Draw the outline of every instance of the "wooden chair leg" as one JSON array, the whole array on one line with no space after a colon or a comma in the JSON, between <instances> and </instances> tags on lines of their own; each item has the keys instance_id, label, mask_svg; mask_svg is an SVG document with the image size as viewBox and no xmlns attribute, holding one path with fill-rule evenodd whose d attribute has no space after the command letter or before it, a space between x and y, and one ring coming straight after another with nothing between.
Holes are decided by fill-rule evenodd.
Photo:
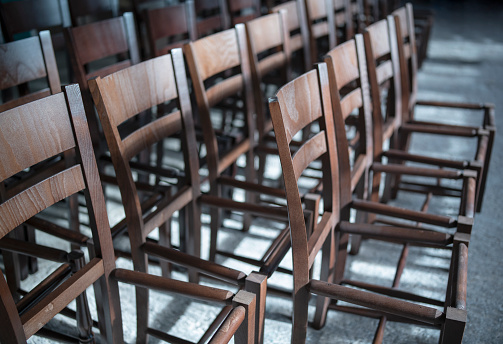
<instances>
[{"instance_id":1,"label":"wooden chair leg","mask_svg":"<svg viewBox=\"0 0 503 344\"><path fill-rule=\"evenodd\" d=\"M292 335L291 342L293 344L305 344L306 340L308 320L308 306L310 294L307 288L305 286L294 292L293 309Z\"/></svg>"},{"instance_id":2,"label":"wooden chair leg","mask_svg":"<svg viewBox=\"0 0 503 344\"><path fill-rule=\"evenodd\" d=\"M333 283L335 276L335 245L333 241L334 237L333 232L326 240L323 246L322 251L322 263L320 275L320 280L325 281L329 283ZM316 301L316 309L313 324L314 329L321 329L325 325L328 309L331 299L327 297L323 297L318 294Z\"/></svg>"},{"instance_id":3,"label":"wooden chair leg","mask_svg":"<svg viewBox=\"0 0 503 344\"><path fill-rule=\"evenodd\" d=\"M16 253L9 252L4 250L2 253L4 262L5 270L4 272L10 292L17 303L20 297L18 291L20 287L21 278L21 274L20 255ZM16 233L10 233L8 236L16 237L13 235Z\"/></svg>"},{"instance_id":4,"label":"wooden chair leg","mask_svg":"<svg viewBox=\"0 0 503 344\"><path fill-rule=\"evenodd\" d=\"M242 290L237 293L233 299L233 305L236 307L242 306L245 310L245 318L243 322L235 334L235 344L251 344L255 343L255 337L256 302L255 295L251 293Z\"/></svg>"},{"instance_id":5,"label":"wooden chair leg","mask_svg":"<svg viewBox=\"0 0 503 344\"><path fill-rule=\"evenodd\" d=\"M136 340L138 344L146 344L148 340L147 329L148 329L149 295L149 290L145 288L140 287L136 287L136 298L137 320L137 338Z\"/></svg>"},{"instance_id":6,"label":"wooden chair leg","mask_svg":"<svg viewBox=\"0 0 503 344\"><path fill-rule=\"evenodd\" d=\"M265 312L266 301L267 285L267 276L261 274L259 273L253 272L248 275L245 284L245 290L256 295L256 300L255 323L255 343L263 343L264 330Z\"/></svg>"},{"instance_id":7,"label":"wooden chair leg","mask_svg":"<svg viewBox=\"0 0 503 344\"><path fill-rule=\"evenodd\" d=\"M9 295L9 288L3 276L0 276L0 314L4 314L7 316L2 318L4 323L0 332L0 342L8 344L15 343L25 343L26 340L22 324L19 317L17 317L17 311L16 306L10 297L6 297Z\"/></svg>"},{"instance_id":8,"label":"wooden chair leg","mask_svg":"<svg viewBox=\"0 0 503 344\"><path fill-rule=\"evenodd\" d=\"M158 228L159 234L159 244L163 246L164 247L171 247L171 224L170 220L163 224ZM171 275L171 264L168 262L164 260L160 260L161 271L161 275L164 277L169 278ZM180 227L181 231L183 227Z\"/></svg>"},{"instance_id":9,"label":"wooden chair leg","mask_svg":"<svg viewBox=\"0 0 503 344\"><path fill-rule=\"evenodd\" d=\"M441 330L441 334L439 344L460 344L462 341L466 324L467 318L467 310L459 309L451 307L447 307L446 312L446 318Z\"/></svg>"},{"instance_id":10,"label":"wooden chair leg","mask_svg":"<svg viewBox=\"0 0 503 344\"><path fill-rule=\"evenodd\" d=\"M86 343L95 343L94 333L93 335L92 328L93 324L90 312L86 292L85 290L83 293L76 298L76 315L77 325L79 333L79 343L83 344ZM85 264L85 260L84 253L79 250L74 250L68 254L70 263L72 267L72 273L78 272Z\"/></svg>"},{"instance_id":11,"label":"wooden chair leg","mask_svg":"<svg viewBox=\"0 0 503 344\"><path fill-rule=\"evenodd\" d=\"M210 215L211 219L210 226L210 251L209 260L214 262L216 258L217 244L218 240L218 231L220 227L221 210L217 208L213 207L210 210Z\"/></svg>"},{"instance_id":12,"label":"wooden chair leg","mask_svg":"<svg viewBox=\"0 0 503 344\"><path fill-rule=\"evenodd\" d=\"M201 257L201 218L200 216L201 212L200 205L197 201L193 201L185 207L186 211L187 227L185 227L186 249L188 253L196 257ZM199 283L200 274L194 269L189 269L189 281L193 283ZM216 248L216 242L215 245Z\"/></svg>"}]
</instances>

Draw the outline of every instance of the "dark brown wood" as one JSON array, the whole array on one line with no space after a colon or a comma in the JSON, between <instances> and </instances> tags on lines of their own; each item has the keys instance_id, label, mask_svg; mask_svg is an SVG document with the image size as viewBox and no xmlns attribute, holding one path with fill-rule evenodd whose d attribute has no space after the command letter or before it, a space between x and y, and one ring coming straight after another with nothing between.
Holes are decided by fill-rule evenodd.
<instances>
[{"instance_id":1,"label":"dark brown wood","mask_svg":"<svg viewBox=\"0 0 503 344\"><path fill-rule=\"evenodd\" d=\"M4 103L0 105L0 111L5 111L11 108L61 91L61 85L51 40L51 34L47 31L41 31L37 37L33 37L9 43L2 44L0 60L0 75L2 75L0 82L0 89L5 90L37 79L44 78L47 80L47 88L39 90L33 90L37 93L31 94L27 91L23 92L18 99L13 99L8 102L4 99Z\"/></svg>"},{"instance_id":2,"label":"dark brown wood","mask_svg":"<svg viewBox=\"0 0 503 344\"><path fill-rule=\"evenodd\" d=\"M227 7L226 0L194 0L198 38L204 37L217 32L229 29L231 25Z\"/></svg>"},{"instance_id":3,"label":"dark brown wood","mask_svg":"<svg viewBox=\"0 0 503 344\"><path fill-rule=\"evenodd\" d=\"M56 51L64 48L64 41L61 32L62 28L70 25L70 20L68 10L62 0L23 0L21 1L10 2L0 4L0 12L3 35L7 42L13 41L16 34L25 33L33 30L38 31L50 29L52 34L53 43Z\"/></svg>"},{"instance_id":4,"label":"dark brown wood","mask_svg":"<svg viewBox=\"0 0 503 344\"><path fill-rule=\"evenodd\" d=\"M288 205L293 264L294 288L294 305L292 333L292 343L305 343L307 322L307 308L310 292L318 295L316 316L313 324L317 329L323 326L328 303L324 298L332 298L369 308L354 313L382 318L381 324L376 334L376 341L381 340L385 321L402 321L416 324L427 323L437 328L447 323L446 314L436 308L421 305L415 302L426 302L435 306L442 305L442 301L428 299L398 290L398 278L391 288L344 280L344 265L347 253L347 232L363 233L373 236L388 236L405 243L426 240L433 246L447 247L452 244L457 247L459 241L469 242L469 234L464 240L460 237L463 233L452 235L415 228L395 226L376 226L371 223L350 224L344 221L349 219L348 207L353 207L359 210L372 211L398 218L403 218L448 227L457 226L456 219L396 208L364 200L352 200L350 164L348 158L342 159L348 152L347 139L343 130L336 131L337 126L344 128L343 106L333 107L331 101L339 101L340 94L330 97L338 87L334 77L329 78L326 64L318 64L316 70L304 74L282 87L269 103L282 166ZM322 162L323 186L321 195L324 206L320 219L312 235L308 237L309 226L302 214L302 204L297 180L302 172L314 159ZM449 284L445 303L450 304L450 294L459 294L462 301L466 284L466 275L457 270L458 255L452 254ZM355 80L348 77L351 71L358 71L357 61L365 60L363 55L351 57L349 47L340 46L334 50L344 52L337 61L342 72L337 75L342 80ZM318 123L320 131L293 153L290 145L295 134L302 130L310 121ZM324 256L331 258L322 260L321 280L310 279L310 268L315 255L321 248ZM406 256L406 249L398 264L397 278L401 274ZM374 292L364 291L340 285L346 283ZM460 227L471 224L460 217ZM355 101L353 97L351 104L361 105L363 101ZM462 269L466 266L464 259L460 258ZM463 249L463 256L468 252ZM342 132L343 138L337 135ZM422 210L427 210L425 205Z\"/></svg>"},{"instance_id":5,"label":"dark brown wood","mask_svg":"<svg viewBox=\"0 0 503 344\"><path fill-rule=\"evenodd\" d=\"M310 1L305 1L307 24L309 35L310 55L311 53L310 59L312 63L319 61L321 56L333 48L337 45L337 40L335 28L335 23L334 12L327 9L332 7L332 0L312 0Z\"/></svg>"},{"instance_id":6,"label":"dark brown wood","mask_svg":"<svg viewBox=\"0 0 503 344\"><path fill-rule=\"evenodd\" d=\"M264 103L268 96L262 90L270 85L277 88L282 85L291 80L291 61L290 39L287 29L286 19L288 14L285 12L278 12L248 21L245 25L246 27L251 74L255 103L255 107L257 119L257 128L260 140L272 130L272 125ZM271 75L277 76L274 81L269 80Z\"/></svg>"},{"instance_id":7,"label":"dark brown wood","mask_svg":"<svg viewBox=\"0 0 503 344\"><path fill-rule=\"evenodd\" d=\"M94 159L90 142L82 143L80 137L88 135L85 121L79 127L75 121L84 114L81 99L78 92L65 94L59 93L2 113L2 136L8 146L2 147L2 175L0 179L3 180L23 169L73 148L85 152ZM8 228L82 189L87 190L87 173L88 165L82 165L82 160L77 158L73 166L69 164L64 171L48 176L37 184L20 191L1 204L2 213L11 208L12 214L25 214L20 217L3 214L2 236L13 228ZM18 317L23 325L24 336L28 338L36 332L71 301L77 297L104 273L104 259L109 259L114 256L94 252L95 256L99 256L77 271L68 279L56 287L53 292L37 301L31 308L20 317L16 312L8 317ZM93 229L93 239L96 246L113 252L110 241L105 238L110 235L105 212L105 221L96 227L96 222L90 224ZM107 300L103 298L102 309L109 318L120 319L120 315L114 314L117 310L111 307ZM83 320L82 335L88 333L89 323ZM110 342L114 342L111 327L108 332L103 332L104 336L109 335ZM30 195L30 202L21 202L25 195ZM87 318L85 306L81 303L84 308L80 314ZM17 127L14 138L10 129ZM31 152L28 159L26 153L27 149ZM87 200L94 203L94 197ZM49 182L53 188L47 188ZM68 91L75 89L69 86ZM72 104L70 110L67 104ZM11 125L14 120L16 125ZM23 140L21 145L19 140Z\"/></svg>"},{"instance_id":8,"label":"dark brown wood","mask_svg":"<svg viewBox=\"0 0 503 344\"><path fill-rule=\"evenodd\" d=\"M260 4L260 0L226 0L227 5L227 9L230 17L230 25L233 26L240 23L244 23L260 16L261 14Z\"/></svg>"},{"instance_id":9,"label":"dark brown wood","mask_svg":"<svg viewBox=\"0 0 503 344\"><path fill-rule=\"evenodd\" d=\"M144 343L152 332L148 327L148 289L141 286L155 287L201 298L211 299L211 293L198 284L188 284L155 277L145 277L148 270L147 259L149 255L188 267L190 281L197 282L199 278L199 273L215 277L224 281L244 285L246 275L242 272L226 268L200 259L200 236L201 226L199 161L197 153L197 145L184 63L181 49L173 49L171 53L141 63L105 77L99 77L90 81L90 86L101 120L117 176L117 180L126 214L128 233L131 245L131 254L136 273L122 271L113 273L118 280L136 285L137 315L137 341ZM144 211L142 203L142 195L137 185L129 162L142 151L155 144L162 144L163 140L171 137L180 139L184 164L174 192L163 193L151 205L157 208L153 211ZM170 222L174 211L187 213L187 222L185 226L185 253L169 248L169 238L159 243L148 242L146 238L151 231ZM159 107L170 102L176 102L178 107L170 112L157 112L156 118L140 127L125 137L120 136L119 125L141 112L155 107ZM219 289L217 293L225 293L229 303L233 293ZM249 337L236 338L237 341L247 341L254 336L252 331ZM161 166L148 171L157 171Z\"/></svg>"},{"instance_id":10,"label":"dark brown wood","mask_svg":"<svg viewBox=\"0 0 503 344\"><path fill-rule=\"evenodd\" d=\"M434 134L457 136L472 136L476 151L476 155L470 163L482 165L477 180L477 194L476 205L477 211L481 210L486 178L492 151L493 138L495 133L495 126L494 119L490 114L492 110L492 104L472 104L436 101L417 101L417 87L418 53L416 47L416 34L412 4L408 4L394 11L389 19L391 39L396 39L396 45L393 53L400 66L401 84L403 91L407 96L407 101L403 107L404 130L403 135L400 139L400 149L407 149L411 133L416 131L421 132L430 132ZM481 126L468 127L461 125L440 125L434 122L419 122L413 119L416 105L451 108L457 111L461 111L465 109L481 109L482 117Z\"/></svg>"},{"instance_id":11,"label":"dark brown wood","mask_svg":"<svg viewBox=\"0 0 503 344\"><path fill-rule=\"evenodd\" d=\"M300 69L303 73L312 68L308 28L307 27L306 8L303 0L297 0L295 1L288 1L273 7L270 12L280 12L281 10L285 10L287 19L286 23L290 36L290 45L292 54L297 53L296 58L292 60L295 64L298 58L298 52L302 53L303 65Z\"/></svg>"},{"instance_id":12,"label":"dark brown wood","mask_svg":"<svg viewBox=\"0 0 503 344\"><path fill-rule=\"evenodd\" d=\"M68 0L68 6L70 14L72 26L77 26L118 16L119 12L119 0Z\"/></svg>"},{"instance_id":13,"label":"dark brown wood","mask_svg":"<svg viewBox=\"0 0 503 344\"><path fill-rule=\"evenodd\" d=\"M139 53L134 21L132 13L125 13L123 16L66 29L65 36L71 59L73 71L82 91L92 137L97 156L100 157L105 152L105 146L95 113L87 81L92 77L104 76L139 62ZM105 64L102 63L99 67L89 67L90 63L101 60L109 58ZM122 59L125 54L126 58Z\"/></svg>"},{"instance_id":14,"label":"dark brown wood","mask_svg":"<svg viewBox=\"0 0 503 344\"><path fill-rule=\"evenodd\" d=\"M152 57L156 57L168 53L171 49L181 47L189 41L195 40L197 36L196 21L194 4L191 0L181 4L146 10L145 16L147 32L150 48L149 50Z\"/></svg>"},{"instance_id":15,"label":"dark brown wood","mask_svg":"<svg viewBox=\"0 0 503 344\"><path fill-rule=\"evenodd\" d=\"M244 212L243 230L247 230L251 222L251 215L249 211L262 211L263 207L256 202L257 196L255 192L249 192L251 184L256 182L254 163L254 149L256 145L255 103L251 80L248 46L244 25L238 24L235 29L224 31L198 40L183 46L191 76L197 103L207 153L206 160L209 174L208 179L210 187L208 196L204 196L201 200L210 200L215 205L210 210L211 219L210 260L214 260L217 253L217 239L222 220L220 207L224 206ZM211 119L210 110L214 108L218 109L222 103L231 102L235 103L237 99L241 99L243 103L242 107L231 109L242 117L245 123L245 127L241 129L242 139L234 144L229 150L222 152L217 140L217 133ZM225 199L222 192L222 180L226 186L231 185L229 179L220 177L236 160L240 155L245 155L246 164L244 172L246 185L245 202L240 204L231 200ZM265 209L270 215L284 217L284 211L273 208L269 210ZM259 184L255 191L265 190ZM215 75L221 77L215 83ZM239 69L236 73L232 73L233 69ZM238 187L239 182L233 184Z\"/></svg>"}]
</instances>

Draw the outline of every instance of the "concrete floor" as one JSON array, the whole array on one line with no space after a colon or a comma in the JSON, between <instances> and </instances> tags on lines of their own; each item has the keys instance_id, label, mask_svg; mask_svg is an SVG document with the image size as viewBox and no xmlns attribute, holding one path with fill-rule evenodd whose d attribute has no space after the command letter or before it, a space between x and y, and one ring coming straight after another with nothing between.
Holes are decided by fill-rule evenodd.
<instances>
[{"instance_id":1,"label":"concrete floor","mask_svg":"<svg viewBox=\"0 0 503 344\"><path fill-rule=\"evenodd\" d=\"M503 105L503 4L483 1L445 1L415 1L419 5L430 5L435 11L435 22L427 59L419 75L419 99L436 99L495 103L498 129L501 133L502 120L499 115ZM503 284L501 264L503 260L503 245L499 233L503 218L499 193L503 188L503 180L498 171L503 168L502 141L498 134L495 143L483 209L477 216L469 250L468 321L464 343L503 343L503 294L500 289ZM208 304L191 303L182 299L155 293L151 295L151 325L162 330L185 335L187 339L197 340L205 321L201 315L216 313L218 309ZM441 250L415 248L411 250L410 259L401 284L404 289L440 299L445 292L446 270L449 266L448 253ZM331 312L325 328L319 331L308 329L308 343L370 343L376 324L375 320L357 318L346 314ZM347 266L349 276L386 283L393 277L391 268L400 253L399 248L389 244L365 242L360 255L350 259ZM290 342L291 320L291 304L288 300L268 295L267 304L265 338L265 343L286 343ZM384 343L433 343L438 341L438 331L399 324L388 324L384 339ZM132 343L135 339L135 315L133 289L124 285L121 290L126 343ZM451 141L448 150L443 143L433 140L415 140L412 148L416 151L437 153L441 147L442 151L471 154L462 141ZM252 253L261 241L247 241L235 236L221 235L221 244L231 247L249 248ZM444 214L455 215L455 204L447 200L440 200L432 206ZM396 200L398 204L416 206L420 200L412 196ZM290 277L278 275L270 279L272 284L291 284ZM417 113L420 118L438 118L444 114L425 110ZM454 121L472 123L471 115L454 117ZM110 218L121 215L121 207L110 207ZM263 227L259 221L251 230L263 233ZM33 337L29 343L48 343L43 339ZM119 260L118 266L131 267L129 261ZM247 272L253 270L249 266L233 265ZM61 327L64 320L57 320L52 326ZM94 301L91 289L88 293L92 305ZM156 273L158 269L152 268L151 272ZM231 220L226 226L233 225Z\"/></svg>"}]
</instances>

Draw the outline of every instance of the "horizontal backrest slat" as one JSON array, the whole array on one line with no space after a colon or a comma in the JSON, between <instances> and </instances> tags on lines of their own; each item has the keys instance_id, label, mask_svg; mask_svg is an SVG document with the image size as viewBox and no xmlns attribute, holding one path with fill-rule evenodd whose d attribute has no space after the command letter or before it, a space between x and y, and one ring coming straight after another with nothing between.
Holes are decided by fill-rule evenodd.
<instances>
[{"instance_id":1,"label":"horizontal backrest slat","mask_svg":"<svg viewBox=\"0 0 503 344\"><path fill-rule=\"evenodd\" d=\"M182 124L180 112L178 111L162 117L146 125L127 136L123 141L123 152L125 160L130 160L141 151L149 147L154 143L165 137L171 136L182 129Z\"/></svg>"},{"instance_id":2,"label":"horizontal backrest slat","mask_svg":"<svg viewBox=\"0 0 503 344\"><path fill-rule=\"evenodd\" d=\"M388 60L376 67L376 71L378 84L381 84L387 80L391 79L393 76L393 70L392 61Z\"/></svg>"},{"instance_id":3,"label":"horizontal backrest slat","mask_svg":"<svg viewBox=\"0 0 503 344\"><path fill-rule=\"evenodd\" d=\"M0 217L3 221L0 221L0 238L6 235L12 230L33 216L52 205L85 188L82 172L80 165L76 165L72 167L48 178L18 194L0 205Z\"/></svg>"},{"instance_id":4,"label":"horizontal backrest slat","mask_svg":"<svg viewBox=\"0 0 503 344\"><path fill-rule=\"evenodd\" d=\"M194 56L197 67L203 81L212 76L241 64L240 55L237 40L236 31L233 29L220 32L201 39L192 43L191 44L194 51Z\"/></svg>"},{"instance_id":5,"label":"horizontal backrest slat","mask_svg":"<svg viewBox=\"0 0 503 344\"><path fill-rule=\"evenodd\" d=\"M317 159L327 151L327 147L325 137L325 131L320 131L314 136L308 140L299 148L295 154L292 159L295 174L297 181L303 172L311 163Z\"/></svg>"},{"instance_id":6,"label":"horizontal backrest slat","mask_svg":"<svg viewBox=\"0 0 503 344\"><path fill-rule=\"evenodd\" d=\"M320 102L315 100L320 98L318 81L316 71L313 70L305 74L305 77L296 79L286 85L277 93L277 97L280 103L284 103L287 108L281 111L289 116L284 116L284 122L287 140L290 142L295 134L322 115L322 111ZM309 89L309 92L304 91Z\"/></svg>"},{"instance_id":7,"label":"horizontal backrest slat","mask_svg":"<svg viewBox=\"0 0 503 344\"><path fill-rule=\"evenodd\" d=\"M147 12L147 21L150 33L155 40L163 37L169 37L174 35L183 34L188 32L188 26L186 8L186 4L179 4L166 7L152 9ZM159 25L159 23L163 23L166 25ZM156 22L156 26L152 24Z\"/></svg>"},{"instance_id":8,"label":"horizontal backrest slat","mask_svg":"<svg viewBox=\"0 0 503 344\"><path fill-rule=\"evenodd\" d=\"M28 94L4 103L0 105L0 112L3 112L18 106L49 96L51 93L49 87L36 92Z\"/></svg>"},{"instance_id":9,"label":"horizontal backrest slat","mask_svg":"<svg viewBox=\"0 0 503 344\"><path fill-rule=\"evenodd\" d=\"M8 32L3 32L9 36L35 29L36 30L47 29L52 27L63 26L63 22L62 11L59 0L24 0L22 1L13 1L6 3L0 5L3 14L2 17L6 28L8 28Z\"/></svg>"},{"instance_id":10,"label":"horizontal backrest slat","mask_svg":"<svg viewBox=\"0 0 503 344\"><path fill-rule=\"evenodd\" d=\"M13 42L2 44L0 47L0 71L0 89L4 89L47 76L45 65L39 38L40 37L36 36Z\"/></svg>"},{"instance_id":11,"label":"horizontal backrest slat","mask_svg":"<svg viewBox=\"0 0 503 344\"><path fill-rule=\"evenodd\" d=\"M0 114L0 160L3 164L0 168L0 182L23 170L46 159L72 148L75 146L72 130L63 93L55 95L9 110Z\"/></svg>"},{"instance_id":12,"label":"horizontal backrest slat","mask_svg":"<svg viewBox=\"0 0 503 344\"><path fill-rule=\"evenodd\" d=\"M282 32L282 26L279 13L278 13L260 17L246 23L246 27L249 39L253 48L253 54L257 55L269 49L277 47L284 44Z\"/></svg>"},{"instance_id":13,"label":"horizontal backrest slat","mask_svg":"<svg viewBox=\"0 0 503 344\"><path fill-rule=\"evenodd\" d=\"M107 57L122 53L127 52L129 48L128 46L124 24L122 16L115 18L72 28L72 34L76 43L78 43L76 47L77 53L81 60L82 65Z\"/></svg>"},{"instance_id":14,"label":"horizontal backrest slat","mask_svg":"<svg viewBox=\"0 0 503 344\"><path fill-rule=\"evenodd\" d=\"M353 90L342 99L341 100L341 105L343 118L345 119L350 115L353 110L358 109L363 106L362 94L361 90L362 89L358 88Z\"/></svg>"},{"instance_id":15,"label":"horizontal backrest slat","mask_svg":"<svg viewBox=\"0 0 503 344\"><path fill-rule=\"evenodd\" d=\"M280 11L281 10L286 10L287 12L286 19L287 17L287 26L289 31L293 31L299 29L300 25L296 1L288 1L288 2L281 4L277 6L273 7L272 12L276 13Z\"/></svg>"},{"instance_id":16,"label":"horizontal backrest slat","mask_svg":"<svg viewBox=\"0 0 503 344\"><path fill-rule=\"evenodd\" d=\"M374 59L377 59L385 55L390 53L390 44L388 30L388 24L386 20L382 20L371 25L365 29L369 32L372 45L371 47Z\"/></svg>"},{"instance_id":17,"label":"horizontal backrest slat","mask_svg":"<svg viewBox=\"0 0 503 344\"><path fill-rule=\"evenodd\" d=\"M102 88L103 101L107 107L113 126L118 126L125 121L141 112L151 108L156 105L169 101L177 97L177 92L175 82L173 75L173 67L170 54L155 58L119 71L112 75L102 78L100 84L100 88ZM148 79L145 75L149 75Z\"/></svg>"},{"instance_id":18,"label":"horizontal backrest slat","mask_svg":"<svg viewBox=\"0 0 503 344\"><path fill-rule=\"evenodd\" d=\"M354 40L350 40L337 46L337 48L330 51L327 55L331 56L333 63L332 63L335 73L337 77L337 85L339 90L350 83L360 78L357 56L356 51L356 46Z\"/></svg>"},{"instance_id":19,"label":"horizontal backrest slat","mask_svg":"<svg viewBox=\"0 0 503 344\"><path fill-rule=\"evenodd\" d=\"M220 82L217 84L207 89L206 94L208 101L210 107L214 106L224 99L242 90L243 84L243 76L240 74L238 74Z\"/></svg>"}]
</instances>

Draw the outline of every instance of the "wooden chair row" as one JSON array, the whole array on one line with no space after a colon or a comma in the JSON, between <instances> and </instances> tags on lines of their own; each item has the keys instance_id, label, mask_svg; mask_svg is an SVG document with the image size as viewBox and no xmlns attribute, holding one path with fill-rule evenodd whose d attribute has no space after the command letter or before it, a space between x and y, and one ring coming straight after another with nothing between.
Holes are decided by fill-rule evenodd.
<instances>
[{"instance_id":1,"label":"wooden chair row","mask_svg":"<svg viewBox=\"0 0 503 344\"><path fill-rule=\"evenodd\" d=\"M244 30L245 31L243 26L239 26L235 30L231 30L227 32L223 32L217 35L211 37L206 40L202 40L197 42L192 45L187 45L185 49L187 53L187 56L189 60L189 70L190 68L193 75L199 73L198 69L202 69L206 71L207 74L202 77L202 79L206 79L212 74L211 70L216 71L216 73L223 72L225 69L221 63L214 66L208 67L209 66L204 67L199 67L196 62L190 62L193 58L190 54L194 55L197 54L197 48L194 48L200 46L203 52L207 52L209 46L209 42L211 42L215 45L213 49L223 49L222 43L226 42L229 44L235 46L233 54L234 58L230 58L231 62L229 69L238 65L241 65L241 76L233 76L229 78L230 82L227 82L232 84L233 80L242 80L244 86L241 86L241 88L238 88L238 91L244 89L244 93L251 94L252 87L250 87L250 82L245 81L250 79L249 74L247 75L246 68L248 68L244 62L240 61L240 63L236 62L240 59L245 58L243 57L248 55L243 53L247 44L245 38ZM145 147L149 142L148 140L152 140L152 137L147 136L147 140L140 144L137 148L135 144L131 143L131 147L135 147L128 151L125 157L129 159L133 156L137 149L141 150L141 148ZM230 94L231 90L235 92L236 88L230 88L229 91L225 91L222 83L222 86L218 86L212 89L219 92L212 92L217 95L217 99ZM156 132L159 130L159 134L163 133L167 135L169 133L165 131L165 129L155 129L159 124L148 124L141 134L147 133ZM141 250L151 250L153 254L158 255L162 255L157 251L145 242L141 242L139 239L140 245L143 245L143 247ZM164 215L160 217L153 213L146 216L151 219L155 219L153 223L157 223L161 224L163 216L168 217L168 215ZM104 118L102 114L106 112L103 104L106 103L103 101L97 101L99 111L102 116L102 121ZM200 197L202 203L211 203L215 204L215 199L208 197ZM286 236L281 237L277 237L279 242L275 243L284 250L285 246L284 241L285 243L284 237ZM130 92L126 92L126 97L119 98L121 97L114 96L114 99L120 99L124 102L131 99L129 95L132 93ZM227 181L229 184L229 180L225 178L219 177L218 169L217 167L217 171L213 170L214 176L221 181ZM280 215L283 219L287 214L279 208L272 211ZM187 191L180 191L185 189L181 186L179 190L178 187L176 193L180 193L187 196ZM252 135L248 142L241 146L241 149L246 146L249 145L254 138L254 135ZM234 209L245 209L245 207L240 207L234 203L230 208L234 207ZM282 196L285 194L277 191L271 191L277 196ZM249 122L248 127L253 127L255 124L246 117ZM144 86L140 89L144 91L147 90L151 91L149 87ZM228 158L224 160L224 166L232 160ZM251 106L253 103L253 101L245 103L247 106ZM139 113L144 109L133 107L133 109L138 110ZM220 206L225 206L230 207L227 202L223 204L220 204ZM167 118L163 120L169 122L173 119L169 119ZM190 238L194 238L195 241L198 236L190 236ZM209 263L204 262L202 265L209 266ZM146 65L142 65L138 68L146 68ZM219 166L220 162L218 161L215 165ZM256 213L260 213L257 208L255 210ZM137 114L135 113L127 116L127 117ZM113 140L117 140L117 136L115 136ZM327 184L324 183L324 191ZM238 182L232 181L233 185ZM219 223L221 221L217 221L217 228ZM225 169L224 167L220 167L221 170ZM235 153L236 157L240 153ZM453 225L450 221L448 225ZM359 229L360 233L363 231L362 229ZM193 246L197 249L198 245ZM140 261L145 259L143 256ZM169 118L174 118L173 116L169 116ZM198 278L195 275L194 280ZM181 125L182 129L185 125ZM255 145L251 144L251 148ZM442 176L447 176L447 173ZM155 72L154 74L154 81L155 79ZM97 96L95 94L95 101ZM231 44L229 42L235 42ZM217 53L220 50L216 50ZM210 56L207 53L206 56ZM201 63L201 66L205 65ZM147 68L153 68L152 66ZM245 71L242 71L244 67ZM139 83L138 85L144 85ZM134 101L138 101L136 98ZM145 231L149 231L146 228ZM149 332L147 330L143 332ZM98 85L100 83L97 81ZM281 233L286 233L285 231ZM195 253L197 251L192 251ZM207 91L205 92L212 93ZM216 55L219 57L220 55ZM133 142L131 138L131 142ZM282 36L285 37L286 35ZM151 63L155 64L154 62ZM134 137L135 135L131 136ZM170 212L166 213L169 214ZM212 220L213 222L213 215ZM177 65L180 66L180 64ZM250 128L247 129L250 130ZM456 176L459 177L459 175ZM153 333L153 331L150 332ZM228 55L231 56L233 55ZM158 74L161 75L163 74ZM136 81L136 76L135 79ZM109 79L112 80L114 79ZM116 168L117 170L117 165ZM266 211L268 210L263 210ZM162 124L161 127L162 128Z\"/></svg>"},{"instance_id":2,"label":"wooden chair row","mask_svg":"<svg viewBox=\"0 0 503 344\"><path fill-rule=\"evenodd\" d=\"M22 304L15 303L4 279L1 279L2 319L8 320L1 333L3 343L17 343L24 342L41 328L56 314L93 284L97 296L100 332L108 343L123 343L118 281L138 286L138 291L147 288L173 292L195 298L219 303L225 305L223 313L210 329L209 336L213 336L212 342L227 342L237 330L236 341L253 343L254 327L255 295L241 291L235 295L229 291L148 275L144 272L129 271L115 268L115 258L104 200L83 105L78 86L74 85L65 88L65 92L54 95L2 112L0 116L2 135L2 181L33 165L69 150L75 150L74 162L66 164L59 169L52 169L33 184L26 182L2 202L2 237L31 217L55 203L79 191L84 191L92 238L88 243L89 247L90 261L84 265L82 253L67 252L42 246L2 240L2 250L12 249L30 255L41 255L46 259L65 263L22 299ZM166 71L172 62L170 55L166 55L161 64L165 82L172 92L164 92L164 96L176 99L179 93L175 80L175 69L183 75L183 64ZM86 337L81 330L79 341L93 341L92 334L89 330L89 319L83 319L87 326ZM154 329L138 333L169 338ZM235 274L229 270L222 270L212 273L221 276ZM181 126L183 117L170 118L171 125L175 118ZM188 99L185 91L183 103L187 103ZM155 61L141 67L151 67ZM242 273L235 276L239 279L244 277ZM187 263L192 259L180 258ZM135 233L131 225L130 236ZM146 340L138 336L139 343ZM199 269L206 269L199 263ZM177 63L183 62L178 58Z\"/></svg>"}]
</instances>

